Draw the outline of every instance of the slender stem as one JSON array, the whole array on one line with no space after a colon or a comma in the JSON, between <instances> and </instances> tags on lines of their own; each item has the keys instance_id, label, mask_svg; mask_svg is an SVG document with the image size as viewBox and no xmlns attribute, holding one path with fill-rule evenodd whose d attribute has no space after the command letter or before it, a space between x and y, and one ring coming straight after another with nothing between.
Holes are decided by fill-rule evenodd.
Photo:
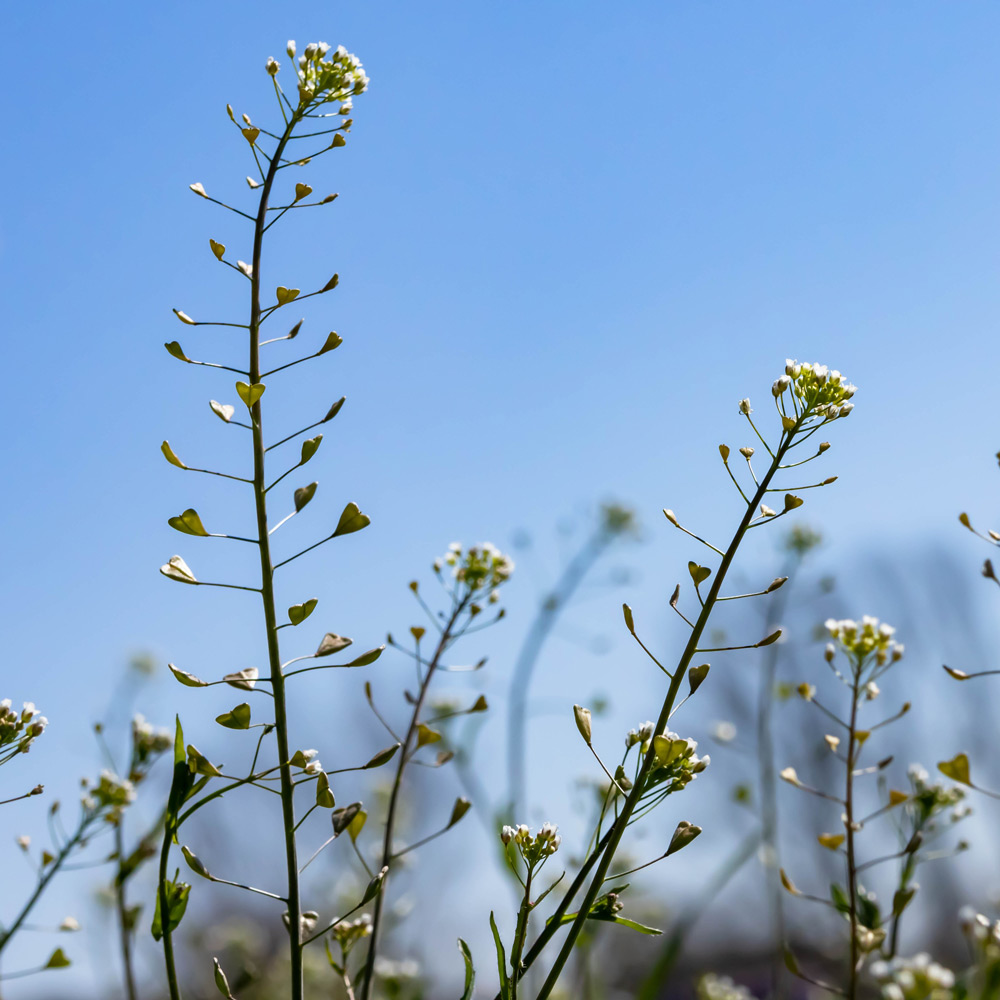
<instances>
[{"instance_id":1,"label":"slender stem","mask_svg":"<svg viewBox=\"0 0 1000 1000\"><path fill-rule=\"evenodd\" d=\"M455 603L450 617L439 638L434 654L429 662L416 699L407 732L398 753L398 762L388 806L380 868L390 867L394 856L393 838L397 810L404 772L410 756L410 748L416 738L422 709L433 677L443 655L450 643L454 626L470 600L466 598ZM388 874L383 880L374 904L371 935L367 953L363 980L359 988L361 1000L369 1000L373 986L375 961L379 934L389 878Z\"/></svg>"},{"instance_id":2,"label":"slender stem","mask_svg":"<svg viewBox=\"0 0 1000 1000\"><path fill-rule=\"evenodd\" d=\"M746 510L721 562L713 583L675 670L654 731L658 733L665 731L681 684L698 647L698 643L714 608L724 579L754 515L794 436L794 429L784 433L768 470ZM598 865L597 870L564 943L536 999L545 1000L554 988L590 913L633 813L646 790L646 782L655 760L655 751L652 744L643 760L632 790L622 805L617 818L610 829L611 837Z\"/></svg>"},{"instance_id":3,"label":"slender stem","mask_svg":"<svg viewBox=\"0 0 1000 1000\"><path fill-rule=\"evenodd\" d=\"M524 948L530 914L532 907L530 900L533 872L533 868L529 865L524 888L524 893L518 916L514 942L511 953L511 969L514 974L511 981L511 1000L517 1000L517 993L519 978L518 972L521 968L521 958Z\"/></svg>"},{"instance_id":4,"label":"slender stem","mask_svg":"<svg viewBox=\"0 0 1000 1000\"><path fill-rule=\"evenodd\" d=\"M168 816L165 823L159 863L158 890L158 899L162 940L170 1000L181 1000L181 993L177 976L171 927L169 920L170 907L166 889L170 850L176 825Z\"/></svg>"},{"instance_id":5,"label":"slender stem","mask_svg":"<svg viewBox=\"0 0 1000 1000\"><path fill-rule=\"evenodd\" d=\"M251 409L254 462L253 483L261 573L261 593L267 640L269 666L274 702L287 879L288 925L290 960L290 1000L303 1000L304 992L301 933L301 904L295 827L294 788L290 759L285 683L282 671L267 514L265 456L261 402L259 398ZM254 230L251 289L249 372L251 385L259 383L261 370L259 353L262 312L260 301L261 257L269 197L281 155L299 118L299 112L294 112L277 145L262 186Z\"/></svg>"},{"instance_id":6,"label":"slender stem","mask_svg":"<svg viewBox=\"0 0 1000 1000\"><path fill-rule=\"evenodd\" d=\"M761 839L764 855L764 873L770 913L772 940L772 953L770 958L771 994L773 1000L782 1000L786 992L785 969L782 952L785 938L783 892L779 876L778 810L776 773L774 756L773 715L776 676L781 647L777 642L766 648L758 698L757 735L757 748L761 803L760 807ZM770 606L764 632L769 635L780 623L800 560L792 558L785 568L784 575L788 578Z\"/></svg>"},{"instance_id":7,"label":"slender stem","mask_svg":"<svg viewBox=\"0 0 1000 1000\"><path fill-rule=\"evenodd\" d=\"M115 840L118 863L118 871L115 883L116 909L119 927L119 940L122 957L122 970L127 1000L137 1000L132 954L132 932L130 928L126 895L126 879L122 877L124 858L124 838L121 820L115 826Z\"/></svg>"},{"instance_id":8,"label":"slender stem","mask_svg":"<svg viewBox=\"0 0 1000 1000\"><path fill-rule=\"evenodd\" d=\"M858 747L856 741L857 717L860 692L861 663L855 663L851 693L852 698L847 759L845 799L846 833L846 856L850 909L850 966L847 993L848 1000L855 1000L857 993L859 946L858 933L857 878L855 851L854 806L853 794L854 774Z\"/></svg>"}]
</instances>

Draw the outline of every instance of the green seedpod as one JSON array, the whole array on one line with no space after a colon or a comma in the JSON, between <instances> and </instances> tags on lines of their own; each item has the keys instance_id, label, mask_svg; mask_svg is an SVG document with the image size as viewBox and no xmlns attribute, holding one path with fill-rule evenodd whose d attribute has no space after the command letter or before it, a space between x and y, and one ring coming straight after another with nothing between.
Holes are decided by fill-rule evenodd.
<instances>
[{"instance_id":1,"label":"green seedpod","mask_svg":"<svg viewBox=\"0 0 1000 1000\"><path fill-rule=\"evenodd\" d=\"M306 486L299 488L294 491L294 503L296 512L301 511L311 500L315 494L318 484L316 481Z\"/></svg>"},{"instance_id":2,"label":"green seedpod","mask_svg":"<svg viewBox=\"0 0 1000 1000\"><path fill-rule=\"evenodd\" d=\"M313 656L318 658L334 654L351 645L353 641L352 639L340 636L334 633L326 633Z\"/></svg>"},{"instance_id":3,"label":"green seedpod","mask_svg":"<svg viewBox=\"0 0 1000 1000\"><path fill-rule=\"evenodd\" d=\"M179 342L175 341L163 344L167 351L174 357L182 361L187 362L190 360L184 352Z\"/></svg>"},{"instance_id":4,"label":"green seedpod","mask_svg":"<svg viewBox=\"0 0 1000 1000\"><path fill-rule=\"evenodd\" d=\"M334 836L338 836L345 831L354 819L363 809L363 805L360 801L349 804L349 805L333 811L331 818L333 828Z\"/></svg>"},{"instance_id":5,"label":"green seedpod","mask_svg":"<svg viewBox=\"0 0 1000 1000\"><path fill-rule=\"evenodd\" d=\"M198 751L194 745L190 744L187 747L187 754L188 766L192 774L200 774L209 777L221 776L222 772Z\"/></svg>"},{"instance_id":6,"label":"green seedpod","mask_svg":"<svg viewBox=\"0 0 1000 1000\"><path fill-rule=\"evenodd\" d=\"M237 393L246 406L250 409L257 403L265 392L266 386L262 383L255 383L252 386L242 381L237 381L235 385Z\"/></svg>"},{"instance_id":7,"label":"green seedpod","mask_svg":"<svg viewBox=\"0 0 1000 1000\"><path fill-rule=\"evenodd\" d=\"M186 671L182 670L171 663L168 663L168 668L176 679L183 685L193 687L203 687L210 685L205 681Z\"/></svg>"},{"instance_id":8,"label":"green seedpod","mask_svg":"<svg viewBox=\"0 0 1000 1000\"><path fill-rule=\"evenodd\" d=\"M471 802L466 797L458 797L455 802L453 808L447 827L450 828L459 822L471 808Z\"/></svg>"},{"instance_id":9,"label":"green seedpod","mask_svg":"<svg viewBox=\"0 0 1000 1000\"><path fill-rule=\"evenodd\" d=\"M318 599L309 599L308 601L298 604L290 606L287 611L289 622L294 626L299 624L311 615L318 603Z\"/></svg>"},{"instance_id":10,"label":"green seedpod","mask_svg":"<svg viewBox=\"0 0 1000 1000\"><path fill-rule=\"evenodd\" d=\"M276 298L278 306L282 306L294 300L300 294L300 289L290 288L283 286L277 286L276 291Z\"/></svg>"},{"instance_id":11,"label":"green seedpod","mask_svg":"<svg viewBox=\"0 0 1000 1000\"><path fill-rule=\"evenodd\" d=\"M182 469L186 469L188 468L175 454L168 441L164 440L161 445L161 450L164 456L170 464Z\"/></svg>"},{"instance_id":12,"label":"green seedpod","mask_svg":"<svg viewBox=\"0 0 1000 1000\"><path fill-rule=\"evenodd\" d=\"M178 927L185 913L191 886L185 882L166 880L162 884L161 891L157 891L154 917L151 928L151 932L154 940L159 941L163 937L164 924L167 932L171 932ZM161 894L166 897L167 918L163 920L161 910Z\"/></svg>"},{"instance_id":13,"label":"green seedpod","mask_svg":"<svg viewBox=\"0 0 1000 1000\"><path fill-rule=\"evenodd\" d=\"M369 665L379 659L386 647L383 645L367 651L348 663L339 665L343 667L357 667Z\"/></svg>"},{"instance_id":14,"label":"green seedpod","mask_svg":"<svg viewBox=\"0 0 1000 1000\"><path fill-rule=\"evenodd\" d=\"M332 404L321 422L327 422L337 416L340 410L346 401L346 397L343 396L333 404Z\"/></svg>"},{"instance_id":15,"label":"green seedpod","mask_svg":"<svg viewBox=\"0 0 1000 1000\"><path fill-rule=\"evenodd\" d=\"M971 785L971 777L969 760L966 753L959 753L950 760L939 762L937 766L939 771L950 779L965 785Z\"/></svg>"},{"instance_id":16,"label":"green seedpod","mask_svg":"<svg viewBox=\"0 0 1000 1000\"><path fill-rule=\"evenodd\" d=\"M442 734L423 723L417 725L417 748L427 745L438 742L442 739Z\"/></svg>"},{"instance_id":17,"label":"green seedpod","mask_svg":"<svg viewBox=\"0 0 1000 1000\"><path fill-rule=\"evenodd\" d=\"M214 968L214 977L217 988L221 995L227 998L227 1000L235 1000L230 990L228 980L217 958L213 958Z\"/></svg>"},{"instance_id":18,"label":"green seedpod","mask_svg":"<svg viewBox=\"0 0 1000 1000\"><path fill-rule=\"evenodd\" d=\"M708 676L710 669L710 664L702 664L688 670L688 677L690 694L694 694Z\"/></svg>"},{"instance_id":19,"label":"green seedpod","mask_svg":"<svg viewBox=\"0 0 1000 1000\"><path fill-rule=\"evenodd\" d=\"M203 537L207 537L209 534L205 528L196 510L192 508L188 508L179 515L168 519L168 524L176 530L183 533Z\"/></svg>"},{"instance_id":20,"label":"green seedpod","mask_svg":"<svg viewBox=\"0 0 1000 1000\"><path fill-rule=\"evenodd\" d=\"M772 644L782 637L782 629L778 629L755 644L756 647L764 647Z\"/></svg>"},{"instance_id":21,"label":"green seedpod","mask_svg":"<svg viewBox=\"0 0 1000 1000\"><path fill-rule=\"evenodd\" d=\"M62 948L57 947L51 954L44 966L45 969L54 969L70 967L72 963L65 953Z\"/></svg>"},{"instance_id":22,"label":"green seedpod","mask_svg":"<svg viewBox=\"0 0 1000 1000\"><path fill-rule=\"evenodd\" d=\"M339 283L339 274L335 273L323 287L321 291L326 292L335 289Z\"/></svg>"},{"instance_id":23,"label":"green seedpod","mask_svg":"<svg viewBox=\"0 0 1000 1000\"><path fill-rule=\"evenodd\" d=\"M244 690L253 690L259 675L258 667L249 667L236 672L224 675L223 681L232 687Z\"/></svg>"},{"instance_id":24,"label":"green seedpod","mask_svg":"<svg viewBox=\"0 0 1000 1000\"><path fill-rule=\"evenodd\" d=\"M323 439L323 435L317 435L314 437L306 440L302 443L301 450L300 465L304 465L314 456L320 445Z\"/></svg>"},{"instance_id":25,"label":"green seedpod","mask_svg":"<svg viewBox=\"0 0 1000 1000\"><path fill-rule=\"evenodd\" d=\"M190 869L200 876L210 881L212 880L212 876L207 868L201 860L186 846L182 844L181 848L182 854Z\"/></svg>"},{"instance_id":26,"label":"green seedpod","mask_svg":"<svg viewBox=\"0 0 1000 1000\"><path fill-rule=\"evenodd\" d=\"M244 730L249 728L251 719L251 710L249 704L245 703L241 703L228 712L222 714L216 717L216 722L222 726L231 729Z\"/></svg>"},{"instance_id":27,"label":"green seedpod","mask_svg":"<svg viewBox=\"0 0 1000 1000\"><path fill-rule=\"evenodd\" d=\"M485 695L480 695L468 710L468 714L472 714L487 711L488 709L488 703Z\"/></svg>"},{"instance_id":28,"label":"green seedpod","mask_svg":"<svg viewBox=\"0 0 1000 1000\"><path fill-rule=\"evenodd\" d=\"M369 882L361 901L359 905L363 905L375 898L378 894L388 871L388 867L384 867Z\"/></svg>"},{"instance_id":29,"label":"green seedpod","mask_svg":"<svg viewBox=\"0 0 1000 1000\"><path fill-rule=\"evenodd\" d=\"M710 568L702 566L693 561L689 561L688 566L689 572L695 584L698 585L708 579L712 572Z\"/></svg>"},{"instance_id":30,"label":"green seedpod","mask_svg":"<svg viewBox=\"0 0 1000 1000\"><path fill-rule=\"evenodd\" d=\"M347 827L347 831L353 843L356 843L357 839L365 825L367 818L367 813L363 810L359 810L352 818Z\"/></svg>"},{"instance_id":31,"label":"green seedpod","mask_svg":"<svg viewBox=\"0 0 1000 1000\"><path fill-rule=\"evenodd\" d=\"M591 714L590 710L575 704L573 708L576 725L578 730L589 747L592 741L592 733Z\"/></svg>"},{"instance_id":32,"label":"green seedpod","mask_svg":"<svg viewBox=\"0 0 1000 1000\"><path fill-rule=\"evenodd\" d=\"M367 763L363 765L362 769L371 769L380 767L389 762L400 747L400 743L396 743L376 753Z\"/></svg>"},{"instance_id":33,"label":"green seedpod","mask_svg":"<svg viewBox=\"0 0 1000 1000\"><path fill-rule=\"evenodd\" d=\"M235 407L229 404L223 404L214 400L210 400L210 407L215 414L224 422L229 423L235 414Z\"/></svg>"},{"instance_id":34,"label":"green seedpod","mask_svg":"<svg viewBox=\"0 0 1000 1000\"><path fill-rule=\"evenodd\" d=\"M175 555L169 559L167 563L160 567L160 573L174 581L192 585L199 583L193 573L182 557Z\"/></svg>"},{"instance_id":35,"label":"green seedpod","mask_svg":"<svg viewBox=\"0 0 1000 1000\"><path fill-rule=\"evenodd\" d=\"M357 504L350 502L345 506L332 537L334 537L359 531L370 524L370 518L361 512Z\"/></svg>"},{"instance_id":36,"label":"green seedpod","mask_svg":"<svg viewBox=\"0 0 1000 1000\"><path fill-rule=\"evenodd\" d=\"M335 805L335 797L330 786L329 778L325 771L321 771L317 779L316 792L316 803L318 807L332 809Z\"/></svg>"},{"instance_id":37,"label":"green seedpod","mask_svg":"<svg viewBox=\"0 0 1000 1000\"><path fill-rule=\"evenodd\" d=\"M623 603L622 608L626 627L633 636L635 635L635 628L632 610L627 603Z\"/></svg>"},{"instance_id":38,"label":"green seedpod","mask_svg":"<svg viewBox=\"0 0 1000 1000\"><path fill-rule=\"evenodd\" d=\"M336 349L343 343L343 338L338 335L335 331L331 331L328 335L323 345L316 353L317 357Z\"/></svg>"}]
</instances>

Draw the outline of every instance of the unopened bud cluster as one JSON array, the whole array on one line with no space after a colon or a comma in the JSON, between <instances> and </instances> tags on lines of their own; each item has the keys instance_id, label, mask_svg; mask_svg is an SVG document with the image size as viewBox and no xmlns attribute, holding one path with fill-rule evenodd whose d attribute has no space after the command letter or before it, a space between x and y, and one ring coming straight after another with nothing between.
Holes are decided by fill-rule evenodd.
<instances>
[{"instance_id":1,"label":"unopened bud cluster","mask_svg":"<svg viewBox=\"0 0 1000 1000\"><path fill-rule=\"evenodd\" d=\"M649 720L637 728L629 730L625 739L626 748L629 749L638 744L639 744L642 753L648 752L649 742L653 736L655 729L654 723Z\"/></svg>"},{"instance_id":2,"label":"unopened bud cluster","mask_svg":"<svg viewBox=\"0 0 1000 1000\"><path fill-rule=\"evenodd\" d=\"M496 588L509 579L514 569L514 562L510 557L502 553L492 544L488 542L464 550L460 542L453 542L445 555L435 561L433 565L436 573L440 573L444 566L449 566L456 581L463 584L472 593L490 591L490 602L495 602L497 598L495 592Z\"/></svg>"},{"instance_id":3,"label":"unopened bud cluster","mask_svg":"<svg viewBox=\"0 0 1000 1000\"><path fill-rule=\"evenodd\" d=\"M820 364L802 363L786 358L785 373L772 386L772 394L778 398L790 387L802 406L804 412L823 416L828 420L846 416L853 410L854 404L849 401L856 392L856 387L844 380L840 372Z\"/></svg>"},{"instance_id":4,"label":"unopened bud cluster","mask_svg":"<svg viewBox=\"0 0 1000 1000\"><path fill-rule=\"evenodd\" d=\"M882 995L887 1000L953 1000L956 978L953 972L932 960L928 954L920 953L910 958L896 957L889 961L875 961L870 968L871 976L881 985Z\"/></svg>"},{"instance_id":5,"label":"unopened bud cluster","mask_svg":"<svg viewBox=\"0 0 1000 1000\"><path fill-rule=\"evenodd\" d=\"M707 973L700 978L697 985L697 1000L755 1000L753 995L747 987L735 983L730 977Z\"/></svg>"},{"instance_id":6,"label":"unopened bud cluster","mask_svg":"<svg viewBox=\"0 0 1000 1000\"><path fill-rule=\"evenodd\" d=\"M145 772L156 757L170 749L173 744L173 738L169 730L151 725L141 714L136 714L132 721L132 772L130 778L135 781L137 772Z\"/></svg>"},{"instance_id":7,"label":"unopened bud cluster","mask_svg":"<svg viewBox=\"0 0 1000 1000\"><path fill-rule=\"evenodd\" d=\"M11 699L4 699L0 704L0 751L14 746L14 753L27 753L34 739L43 733L48 723L47 719L38 712L33 703L25 702L20 712L13 710Z\"/></svg>"},{"instance_id":8,"label":"unopened bud cluster","mask_svg":"<svg viewBox=\"0 0 1000 1000\"><path fill-rule=\"evenodd\" d=\"M500 836L505 847L513 843L527 865L532 866L556 853L561 843L557 826L551 823L545 823L534 836L527 825L521 824L516 827L506 825L502 828Z\"/></svg>"},{"instance_id":9,"label":"unopened bud cluster","mask_svg":"<svg viewBox=\"0 0 1000 1000\"><path fill-rule=\"evenodd\" d=\"M351 111L351 98L367 90L369 80L359 59L342 46L338 46L328 57L331 48L325 41L307 45L303 53L298 59L296 68L300 106L318 102L342 101L341 114ZM280 66L274 59L269 59L266 65L267 72L273 77L279 72ZM296 43L289 40L287 47L288 56L294 60L296 54Z\"/></svg>"},{"instance_id":10,"label":"unopened bud cluster","mask_svg":"<svg viewBox=\"0 0 1000 1000\"><path fill-rule=\"evenodd\" d=\"M357 942L371 935L372 927L372 917L368 914L364 914L354 920L343 920L332 929L332 937L339 945L345 957Z\"/></svg>"},{"instance_id":11,"label":"unopened bud cluster","mask_svg":"<svg viewBox=\"0 0 1000 1000\"><path fill-rule=\"evenodd\" d=\"M82 799L83 806L89 813L100 814L108 821L114 823L120 819L123 810L135 800L136 794L134 782L119 777L109 770L103 770L96 786L89 786L84 782L85 793Z\"/></svg>"},{"instance_id":12,"label":"unopened bud cluster","mask_svg":"<svg viewBox=\"0 0 1000 1000\"><path fill-rule=\"evenodd\" d=\"M698 744L696 740L680 737L668 730L664 735L653 737L653 747L655 755L655 762L650 772L649 785L670 793L681 790L699 774L707 768L711 761L710 755L697 756L696 752ZM664 790L661 786L666 785L670 786Z\"/></svg>"},{"instance_id":13,"label":"unopened bud cluster","mask_svg":"<svg viewBox=\"0 0 1000 1000\"><path fill-rule=\"evenodd\" d=\"M883 665L890 661L895 662L902 658L904 647L893 639L895 628L871 616L863 616L860 623L850 619L837 620L830 618L824 624L831 636L856 663L860 664L870 657L874 657L876 664ZM826 659L831 659L833 650L828 646Z\"/></svg>"},{"instance_id":14,"label":"unopened bud cluster","mask_svg":"<svg viewBox=\"0 0 1000 1000\"><path fill-rule=\"evenodd\" d=\"M929 772L919 764L912 764L908 770L908 774L912 787L912 792L908 806L917 813L916 818L922 827L933 817L947 810L951 810L951 822L957 822L971 813L971 807L963 804L967 794L960 785L945 786L942 782L931 782Z\"/></svg>"}]
</instances>

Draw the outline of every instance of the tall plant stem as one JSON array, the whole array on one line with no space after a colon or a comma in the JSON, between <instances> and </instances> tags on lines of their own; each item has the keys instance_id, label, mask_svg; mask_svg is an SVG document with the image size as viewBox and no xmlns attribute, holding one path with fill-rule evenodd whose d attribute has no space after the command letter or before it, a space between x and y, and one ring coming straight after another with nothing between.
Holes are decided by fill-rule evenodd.
<instances>
[{"instance_id":1,"label":"tall plant stem","mask_svg":"<svg viewBox=\"0 0 1000 1000\"><path fill-rule=\"evenodd\" d=\"M724 579L759 505L765 497L767 490L805 415L802 416L791 430L784 432L769 469L760 482L722 559L714 580L673 674L655 729L656 734L665 731L678 693L689 666L698 649L698 643L713 611ZM618 847L634 811L646 789L646 784L655 759L653 741L643 761L633 787L622 806L617 819L611 828L611 837L598 865L595 874L564 943L536 999L545 1000L555 988L604 882Z\"/></svg>"},{"instance_id":2,"label":"tall plant stem","mask_svg":"<svg viewBox=\"0 0 1000 1000\"><path fill-rule=\"evenodd\" d=\"M785 967L782 954L785 938L783 891L779 876L778 814L776 773L774 756L773 717L777 668L781 647L777 644L766 647L758 700L757 735L758 768L761 798L760 814L761 824L761 841L764 857L764 874L769 906L773 947L770 960L772 1000L783 1000L785 993ZM779 590L770 606L765 633L770 634L780 622L787 606L787 600L800 559L790 558L783 574L787 578L784 586Z\"/></svg>"},{"instance_id":3,"label":"tall plant stem","mask_svg":"<svg viewBox=\"0 0 1000 1000\"><path fill-rule=\"evenodd\" d=\"M254 464L253 483L261 573L261 596L265 621L270 675L273 693L287 877L288 925L290 957L290 1000L303 1000L304 992L302 955L301 905L295 827L294 788L290 760L285 684L281 663L273 582L273 568L269 543L265 471L265 446L263 438L261 403L259 398L251 408ZM260 292L262 247L270 192L284 149L299 118L296 111L291 116L273 154L262 186L258 210L255 221L251 279L249 378L251 386L259 382L261 369L259 357L261 313Z\"/></svg>"},{"instance_id":4,"label":"tall plant stem","mask_svg":"<svg viewBox=\"0 0 1000 1000\"><path fill-rule=\"evenodd\" d=\"M170 909L167 888L170 850L176 828L168 816L165 824L159 862L158 885L158 901L165 966L170 1000L181 1000L181 993L177 976L172 934L169 918Z\"/></svg>"},{"instance_id":5,"label":"tall plant stem","mask_svg":"<svg viewBox=\"0 0 1000 1000\"><path fill-rule=\"evenodd\" d=\"M394 853L394 831L404 772L409 759L410 749L417 735L421 712L433 677L442 657L450 642L455 624L469 602L465 599L456 603L442 632L419 689L407 731L399 751L399 757L388 805L382 851L381 868L390 867ZM373 908L372 928L363 975L359 988L361 1000L367 1000L371 995L379 934L381 926L388 881L387 875L383 880Z\"/></svg>"},{"instance_id":6,"label":"tall plant stem","mask_svg":"<svg viewBox=\"0 0 1000 1000\"><path fill-rule=\"evenodd\" d=\"M850 965L847 994L848 1000L856 1000L859 956L857 891L857 871L855 855L855 846L853 782L858 747L856 738L861 666L859 662L854 668L851 692L852 698L849 732L845 797L846 835L846 850L850 911Z\"/></svg>"},{"instance_id":7,"label":"tall plant stem","mask_svg":"<svg viewBox=\"0 0 1000 1000\"><path fill-rule=\"evenodd\" d=\"M522 902L519 910L514 942L511 954L511 968L514 974L511 981L511 1000L517 1000L518 985L520 980L519 972L521 968L521 961L527 933L529 919L532 906L530 901L533 873L533 869L529 866L526 877Z\"/></svg>"},{"instance_id":8,"label":"tall plant stem","mask_svg":"<svg viewBox=\"0 0 1000 1000\"><path fill-rule=\"evenodd\" d=\"M117 917L119 925L119 937L122 960L122 970L127 1000L137 1000L137 994L134 975L132 949L132 934L129 922L126 894L126 881L121 875L124 858L124 837L121 821L115 826L115 841L119 870L115 882L115 893Z\"/></svg>"}]
</instances>

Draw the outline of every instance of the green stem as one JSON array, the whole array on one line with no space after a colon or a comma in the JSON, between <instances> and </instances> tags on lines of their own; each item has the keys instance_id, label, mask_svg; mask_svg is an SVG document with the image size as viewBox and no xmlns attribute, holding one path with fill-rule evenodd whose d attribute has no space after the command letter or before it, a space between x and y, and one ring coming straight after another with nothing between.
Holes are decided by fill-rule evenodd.
<instances>
[{"instance_id":1,"label":"green stem","mask_svg":"<svg viewBox=\"0 0 1000 1000\"><path fill-rule=\"evenodd\" d=\"M129 1000L137 1000L137 996L132 957L132 933L129 923L126 895L126 880L122 877L124 858L124 838L122 826L123 821L121 819L115 827L115 839L118 864L118 871L115 883L116 909L119 926L119 937L123 969L122 969L126 995Z\"/></svg>"},{"instance_id":2,"label":"green stem","mask_svg":"<svg viewBox=\"0 0 1000 1000\"><path fill-rule=\"evenodd\" d=\"M846 855L850 908L850 965L847 995L848 1000L856 1000L857 990L859 947L858 934L857 877L855 853L853 783L853 779L857 753L856 731L861 669L861 664L857 663L853 672L851 716L850 715L845 798L846 830Z\"/></svg>"},{"instance_id":3,"label":"green stem","mask_svg":"<svg viewBox=\"0 0 1000 1000\"><path fill-rule=\"evenodd\" d=\"M518 916L514 942L511 954L511 968L512 972L511 987L511 1000L517 1000L517 992L521 969L521 958L524 948L530 914L532 907L530 898L533 874L533 870L529 865L524 888L524 893Z\"/></svg>"},{"instance_id":4,"label":"green stem","mask_svg":"<svg viewBox=\"0 0 1000 1000\"><path fill-rule=\"evenodd\" d=\"M761 481L723 557L713 583L675 670L655 728L656 733L665 732L677 695L691 661L698 650L698 644L717 601L722 584L758 506L762 501L783 457L804 417L801 417L792 430L784 433L768 471ZM646 783L656 757L652 740L632 789L622 806L618 817L609 831L611 835L591 883L565 941L536 999L545 1000L555 987L598 895L632 815L646 789Z\"/></svg>"},{"instance_id":5,"label":"green stem","mask_svg":"<svg viewBox=\"0 0 1000 1000\"><path fill-rule=\"evenodd\" d=\"M395 824L404 771L409 759L411 745L416 738L421 713L431 681L443 655L450 643L455 625L471 598L467 597L455 603L451 616L441 634L415 702L408 729L399 752L399 758L388 805L381 863L380 867L390 867L394 853L393 841ZM372 928L363 975L359 988L361 1000L369 1000L373 986L374 970L378 941L387 889L388 874L383 880L373 908Z\"/></svg>"},{"instance_id":6,"label":"green stem","mask_svg":"<svg viewBox=\"0 0 1000 1000\"><path fill-rule=\"evenodd\" d=\"M159 862L158 895L162 941L170 1000L181 1000L181 993L177 976L171 928L169 922L169 901L166 887L171 843L176 827L168 817L165 822Z\"/></svg>"},{"instance_id":7,"label":"green stem","mask_svg":"<svg viewBox=\"0 0 1000 1000\"><path fill-rule=\"evenodd\" d=\"M290 961L290 1000L303 1000L304 990L301 931L301 906L295 826L294 789L290 760L288 725L284 677L282 673L267 517L265 465L265 448L262 424L261 402L259 398L251 409L254 463L253 485L261 572L261 594L266 630L270 678L273 692L287 878L288 922ZM300 118L296 111L291 117L278 143L263 182L254 229L251 281L249 379L252 386L260 381L260 339L261 307L260 303L261 257L269 196L283 150Z\"/></svg>"}]
</instances>

